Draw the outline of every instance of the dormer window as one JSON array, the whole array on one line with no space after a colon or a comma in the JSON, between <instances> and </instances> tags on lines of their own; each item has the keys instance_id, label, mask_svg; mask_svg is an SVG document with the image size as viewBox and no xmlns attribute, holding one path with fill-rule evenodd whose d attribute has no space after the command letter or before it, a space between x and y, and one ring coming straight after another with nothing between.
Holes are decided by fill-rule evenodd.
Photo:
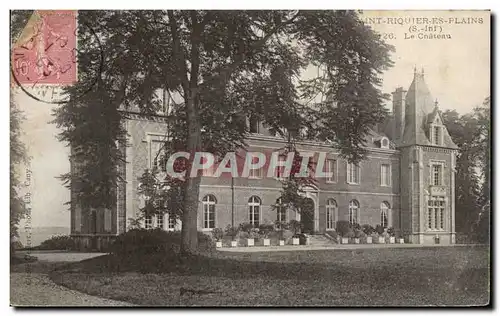
<instances>
[{"instance_id":1,"label":"dormer window","mask_svg":"<svg viewBox=\"0 0 500 316\"><path fill-rule=\"evenodd\" d=\"M380 145L381 148L385 148L385 149L389 148L389 140L387 138L383 137L381 140Z\"/></svg>"},{"instance_id":2,"label":"dormer window","mask_svg":"<svg viewBox=\"0 0 500 316\"><path fill-rule=\"evenodd\" d=\"M433 145L441 145L442 133L441 126L432 126L431 129L431 141Z\"/></svg>"}]
</instances>

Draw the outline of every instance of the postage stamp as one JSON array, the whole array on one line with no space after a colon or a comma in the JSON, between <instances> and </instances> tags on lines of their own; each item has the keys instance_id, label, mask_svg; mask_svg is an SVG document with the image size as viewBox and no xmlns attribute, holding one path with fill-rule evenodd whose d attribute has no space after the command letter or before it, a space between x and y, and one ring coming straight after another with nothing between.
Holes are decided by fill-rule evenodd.
<instances>
[{"instance_id":1,"label":"postage stamp","mask_svg":"<svg viewBox=\"0 0 500 316\"><path fill-rule=\"evenodd\" d=\"M35 11L24 28L14 45L12 67L15 82L11 102L11 305L107 305L135 304L153 306L345 306L484 306L491 304L490 203L491 163L491 12L486 10L371 11L363 10L115 10ZM29 168L23 168L23 155L31 158ZM39 101L58 104L36 107ZM20 269L30 259L29 269Z\"/></svg>"},{"instance_id":2,"label":"postage stamp","mask_svg":"<svg viewBox=\"0 0 500 316\"><path fill-rule=\"evenodd\" d=\"M60 85L62 86L74 84L77 80L77 27L76 18L77 12L73 10L39 10L34 13L17 41L14 45L12 54L13 70L14 75L18 83L22 85Z\"/></svg>"}]
</instances>

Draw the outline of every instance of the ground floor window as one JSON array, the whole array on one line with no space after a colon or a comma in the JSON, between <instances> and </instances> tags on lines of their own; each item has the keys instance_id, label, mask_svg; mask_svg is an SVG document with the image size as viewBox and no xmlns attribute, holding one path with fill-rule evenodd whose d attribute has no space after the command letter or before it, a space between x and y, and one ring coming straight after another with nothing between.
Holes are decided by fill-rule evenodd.
<instances>
[{"instance_id":1,"label":"ground floor window","mask_svg":"<svg viewBox=\"0 0 500 316\"><path fill-rule=\"evenodd\" d=\"M249 207L249 221L254 227L258 227L260 224L260 210L261 202L259 198L255 196L253 196L249 199L248 203Z\"/></svg>"},{"instance_id":2,"label":"ground floor window","mask_svg":"<svg viewBox=\"0 0 500 316\"><path fill-rule=\"evenodd\" d=\"M440 230L444 229L444 216L445 202L444 197L438 197L434 196L429 199L428 204L428 214L427 218L428 222L427 225L429 230Z\"/></svg>"},{"instance_id":3,"label":"ground floor window","mask_svg":"<svg viewBox=\"0 0 500 316\"><path fill-rule=\"evenodd\" d=\"M331 229L335 229L336 223L336 214L337 204L335 200L331 199L329 199L328 201L327 199L326 212L326 229L331 230Z\"/></svg>"},{"instance_id":4,"label":"ground floor window","mask_svg":"<svg viewBox=\"0 0 500 316\"><path fill-rule=\"evenodd\" d=\"M216 200L214 196L212 195L208 195L203 198L202 202L203 206L203 228L206 229L211 229L215 228L215 218L216 204Z\"/></svg>"},{"instance_id":5,"label":"ground floor window","mask_svg":"<svg viewBox=\"0 0 500 316\"><path fill-rule=\"evenodd\" d=\"M281 199L278 199L276 205L277 217L277 221L280 222L286 222L286 207L283 205L282 204Z\"/></svg>"},{"instance_id":6,"label":"ground floor window","mask_svg":"<svg viewBox=\"0 0 500 316\"><path fill-rule=\"evenodd\" d=\"M385 228L386 228L389 226L388 221L388 214L390 207L389 203L385 202L382 202L380 208L380 220L381 224L380 225Z\"/></svg>"},{"instance_id":7,"label":"ground floor window","mask_svg":"<svg viewBox=\"0 0 500 316\"><path fill-rule=\"evenodd\" d=\"M349 204L349 222L353 225L358 223L359 205L359 203L355 200L351 200Z\"/></svg>"},{"instance_id":8,"label":"ground floor window","mask_svg":"<svg viewBox=\"0 0 500 316\"><path fill-rule=\"evenodd\" d=\"M162 214L157 214L156 216L157 224L157 228L159 228L163 229L164 225L164 215Z\"/></svg>"},{"instance_id":9,"label":"ground floor window","mask_svg":"<svg viewBox=\"0 0 500 316\"><path fill-rule=\"evenodd\" d=\"M146 215L145 218L144 224L145 222L145 228L147 229L151 229L152 227L152 216L150 215Z\"/></svg>"}]
</instances>

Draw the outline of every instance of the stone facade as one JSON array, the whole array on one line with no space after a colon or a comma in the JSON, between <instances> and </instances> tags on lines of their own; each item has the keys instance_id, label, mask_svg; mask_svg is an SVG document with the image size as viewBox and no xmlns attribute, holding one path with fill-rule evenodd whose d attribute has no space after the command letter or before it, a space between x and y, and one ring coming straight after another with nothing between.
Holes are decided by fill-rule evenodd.
<instances>
[{"instance_id":1,"label":"stone facade","mask_svg":"<svg viewBox=\"0 0 500 316\"><path fill-rule=\"evenodd\" d=\"M360 165L358 184L348 180L348 162L327 144L315 142L303 142L297 145L299 152L324 153L328 159L336 161L333 182L321 177L314 185L305 188L305 195L312 199L314 212L311 225L313 233L324 233L335 228L335 221L344 220L375 226L386 220L385 225L403 234L407 242L423 244L433 244L437 242L448 244L454 243L454 214L455 210L454 181L455 156L457 149L442 122L437 103L433 101L424 80L424 74L415 72L414 79L407 91L399 87L393 94L393 116L369 133L366 140L368 156ZM139 178L146 169L151 167L167 131L164 116L146 116L129 112L129 118L124 122L128 135L127 143L120 143L127 162L118 167L125 180L118 185L117 207L111 211L111 230L107 231L103 228L104 212L96 212L97 217L92 217L91 212L79 210L73 202L71 231L74 236L87 236L97 227L98 235L111 236L126 231L129 218L134 218L143 203L138 195ZM202 178L199 197L198 228L202 231L210 231L213 227L224 228L232 223L236 225L250 221L250 199L255 196L260 203L258 218L259 223L274 223L278 218L277 212L272 208L280 194L281 184L277 179L264 176L256 178L240 178L206 176ZM284 147L285 142L260 126L259 133L252 134L248 140L248 151L271 152ZM209 196L215 203L215 219L209 224L204 210L203 201ZM286 221L293 219L301 220L301 214L287 210ZM166 218L164 229L180 229L182 223L169 223ZM387 215L385 220L381 215L382 211ZM326 218L330 218L329 226Z\"/></svg>"}]
</instances>

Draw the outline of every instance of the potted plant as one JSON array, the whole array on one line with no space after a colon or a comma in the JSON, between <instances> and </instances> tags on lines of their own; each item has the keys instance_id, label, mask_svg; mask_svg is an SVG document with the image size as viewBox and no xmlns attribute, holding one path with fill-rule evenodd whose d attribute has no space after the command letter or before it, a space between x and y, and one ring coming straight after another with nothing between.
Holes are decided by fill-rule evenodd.
<instances>
[{"instance_id":1,"label":"potted plant","mask_svg":"<svg viewBox=\"0 0 500 316\"><path fill-rule=\"evenodd\" d=\"M280 221L276 221L275 226L279 233L279 246L284 246L285 244L284 231L288 229L288 225L286 222Z\"/></svg>"},{"instance_id":2,"label":"potted plant","mask_svg":"<svg viewBox=\"0 0 500 316\"><path fill-rule=\"evenodd\" d=\"M345 243L355 243L355 235L354 230L353 232L352 230L348 232L345 236L345 239L348 241ZM344 243L344 240L341 242Z\"/></svg>"},{"instance_id":3,"label":"potted plant","mask_svg":"<svg viewBox=\"0 0 500 316\"><path fill-rule=\"evenodd\" d=\"M222 246L222 239L224 235L224 233L222 229L220 228L214 228L212 231L212 235L213 237L216 241L216 248L221 248Z\"/></svg>"},{"instance_id":4,"label":"potted plant","mask_svg":"<svg viewBox=\"0 0 500 316\"><path fill-rule=\"evenodd\" d=\"M336 230L338 234L339 234L341 238L340 239L342 244L347 244L348 242L348 237L347 235L351 232L352 232L351 224L347 221L338 221L336 226Z\"/></svg>"},{"instance_id":5,"label":"potted plant","mask_svg":"<svg viewBox=\"0 0 500 316\"><path fill-rule=\"evenodd\" d=\"M295 220L291 220L289 223L289 226L292 231L293 235L292 236L292 245L299 245L300 243L300 238L299 240L301 229L302 231L302 225L299 221Z\"/></svg>"},{"instance_id":6,"label":"potted plant","mask_svg":"<svg viewBox=\"0 0 500 316\"><path fill-rule=\"evenodd\" d=\"M365 234L366 238L366 242L367 244L371 244L373 243L373 239L372 235L374 231L374 229L371 225L367 224L364 224L362 227L363 233Z\"/></svg>"},{"instance_id":7,"label":"potted plant","mask_svg":"<svg viewBox=\"0 0 500 316\"><path fill-rule=\"evenodd\" d=\"M247 236L246 241L246 246L250 247L255 245L255 238L257 238L258 237L257 232L252 224L248 223L241 223L239 229L244 232L245 232Z\"/></svg>"},{"instance_id":8,"label":"potted plant","mask_svg":"<svg viewBox=\"0 0 500 316\"><path fill-rule=\"evenodd\" d=\"M378 224L375 228L376 233L377 231L378 237L378 243L381 244L385 243L385 228L383 226L379 225Z\"/></svg>"},{"instance_id":9,"label":"potted plant","mask_svg":"<svg viewBox=\"0 0 500 316\"><path fill-rule=\"evenodd\" d=\"M395 231L393 227L391 227L387 229L387 233L389 237L389 242L390 244L394 244L395 242Z\"/></svg>"},{"instance_id":10,"label":"potted plant","mask_svg":"<svg viewBox=\"0 0 500 316\"><path fill-rule=\"evenodd\" d=\"M355 245L360 243L360 239L364 237L365 236L360 225L358 224L354 224L353 227L353 231L354 237L353 237Z\"/></svg>"},{"instance_id":11,"label":"potted plant","mask_svg":"<svg viewBox=\"0 0 500 316\"><path fill-rule=\"evenodd\" d=\"M263 246L270 246L270 238L269 240L270 235L274 230L274 226L270 224L261 224L259 227L259 233L261 236L263 240Z\"/></svg>"},{"instance_id":12,"label":"potted plant","mask_svg":"<svg viewBox=\"0 0 500 316\"><path fill-rule=\"evenodd\" d=\"M397 235L397 238L396 239L399 244L404 244L404 238L402 234L401 233L400 231Z\"/></svg>"},{"instance_id":13,"label":"potted plant","mask_svg":"<svg viewBox=\"0 0 500 316\"><path fill-rule=\"evenodd\" d=\"M231 237L231 247L235 247L237 246L237 242L236 237L238 235L239 229L230 225L228 225L225 230L226 235L230 237Z\"/></svg>"}]
</instances>

